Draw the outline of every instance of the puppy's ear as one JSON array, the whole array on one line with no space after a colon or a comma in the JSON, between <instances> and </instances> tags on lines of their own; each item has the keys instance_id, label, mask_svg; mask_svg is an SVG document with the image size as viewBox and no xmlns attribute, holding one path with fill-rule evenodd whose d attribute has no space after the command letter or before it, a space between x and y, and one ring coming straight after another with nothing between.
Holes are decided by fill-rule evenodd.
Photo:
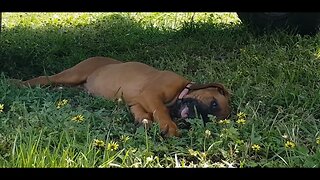
<instances>
[{"instance_id":1,"label":"puppy's ear","mask_svg":"<svg viewBox=\"0 0 320 180\"><path fill-rule=\"evenodd\" d=\"M225 86L219 83L210 83L208 84L192 84L190 88L190 90L195 90L204 89L212 87L213 88L217 88L219 92L223 95L227 97L231 96L230 95L229 91L224 87Z\"/></svg>"}]
</instances>

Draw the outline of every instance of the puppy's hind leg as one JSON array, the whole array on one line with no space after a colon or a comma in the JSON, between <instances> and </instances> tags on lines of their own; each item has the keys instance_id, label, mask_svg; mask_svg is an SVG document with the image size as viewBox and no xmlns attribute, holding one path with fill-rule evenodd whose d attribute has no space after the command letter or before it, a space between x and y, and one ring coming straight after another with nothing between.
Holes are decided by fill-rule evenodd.
<instances>
[{"instance_id":1,"label":"puppy's hind leg","mask_svg":"<svg viewBox=\"0 0 320 180\"><path fill-rule=\"evenodd\" d=\"M97 69L101 67L106 65L113 64L121 63L121 62L110 58L98 57L93 57L85 60L72 67L52 76L41 76L25 81L22 82L23 85L28 85L32 86L39 85L65 85L74 86L79 85L85 82L88 76Z\"/></svg>"},{"instance_id":2,"label":"puppy's hind leg","mask_svg":"<svg viewBox=\"0 0 320 180\"><path fill-rule=\"evenodd\" d=\"M54 75L50 76L41 76L28 80L22 82L23 85L28 85L32 86L39 85L43 86L44 85L67 85L74 86L78 85L82 83L86 80L87 76L81 74L76 71L72 71L74 70L71 68Z\"/></svg>"}]
</instances>

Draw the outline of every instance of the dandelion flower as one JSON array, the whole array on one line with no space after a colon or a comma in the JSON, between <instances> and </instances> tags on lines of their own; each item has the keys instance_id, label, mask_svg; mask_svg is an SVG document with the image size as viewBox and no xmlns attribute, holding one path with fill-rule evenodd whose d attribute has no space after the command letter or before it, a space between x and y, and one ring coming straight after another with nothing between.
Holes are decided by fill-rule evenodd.
<instances>
[{"instance_id":1,"label":"dandelion flower","mask_svg":"<svg viewBox=\"0 0 320 180\"><path fill-rule=\"evenodd\" d=\"M316 140L316 143L320 145L320 138L319 136Z\"/></svg>"},{"instance_id":2,"label":"dandelion flower","mask_svg":"<svg viewBox=\"0 0 320 180\"><path fill-rule=\"evenodd\" d=\"M94 147L101 148L105 147L105 145L104 141L96 139L94 139L93 144Z\"/></svg>"},{"instance_id":3,"label":"dandelion flower","mask_svg":"<svg viewBox=\"0 0 320 180\"><path fill-rule=\"evenodd\" d=\"M261 148L261 146L257 144L253 144L251 147L253 151L254 150L256 152L260 150Z\"/></svg>"},{"instance_id":4,"label":"dandelion flower","mask_svg":"<svg viewBox=\"0 0 320 180\"><path fill-rule=\"evenodd\" d=\"M66 99L64 99L57 102L57 109L59 109L67 104L68 104L69 101Z\"/></svg>"},{"instance_id":5,"label":"dandelion flower","mask_svg":"<svg viewBox=\"0 0 320 180\"><path fill-rule=\"evenodd\" d=\"M245 119L247 115L243 112L241 112L237 113L238 120L239 119Z\"/></svg>"},{"instance_id":6,"label":"dandelion flower","mask_svg":"<svg viewBox=\"0 0 320 180\"><path fill-rule=\"evenodd\" d=\"M239 119L236 121L238 124L242 124L242 125L246 124L246 120L244 119Z\"/></svg>"},{"instance_id":7,"label":"dandelion flower","mask_svg":"<svg viewBox=\"0 0 320 180\"><path fill-rule=\"evenodd\" d=\"M143 119L142 122L144 124L148 124L148 120L147 119Z\"/></svg>"},{"instance_id":8,"label":"dandelion flower","mask_svg":"<svg viewBox=\"0 0 320 180\"><path fill-rule=\"evenodd\" d=\"M119 146L117 142L112 141L108 143L107 146L107 150L114 151L116 151L117 150Z\"/></svg>"},{"instance_id":9,"label":"dandelion flower","mask_svg":"<svg viewBox=\"0 0 320 180\"><path fill-rule=\"evenodd\" d=\"M78 122L79 122L79 123L84 121L84 116L82 115L77 115L73 117L72 120Z\"/></svg>"},{"instance_id":10,"label":"dandelion flower","mask_svg":"<svg viewBox=\"0 0 320 180\"><path fill-rule=\"evenodd\" d=\"M210 130L206 130L205 132L205 136L208 137L212 136L211 135L211 131Z\"/></svg>"},{"instance_id":11,"label":"dandelion flower","mask_svg":"<svg viewBox=\"0 0 320 180\"><path fill-rule=\"evenodd\" d=\"M223 125L230 124L230 120L226 119L222 120L219 120L218 123L221 124L225 124Z\"/></svg>"},{"instance_id":12,"label":"dandelion flower","mask_svg":"<svg viewBox=\"0 0 320 180\"><path fill-rule=\"evenodd\" d=\"M66 105L67 103L68 105L68 100L66 99L64 99L57 102L57 109L59 109Z\"/></svg>"},{"instance_id":13,"label":"dandelion flower","mask_svg":"<svg viewBox=\"0 0 320 180\"><path fill-rule=\"evenodd\" d=\"M295 147L296 146L294 142L290 141L286 141L285 146L286 148L291 149Z\"/></svg>"},{"instance_id":14,"label":"dandelion flower","mask_svg":"<svg viewBox=\"0 0 320 180\"><path fill-rule=\"evenodd\" d=\"M3 112L4 108L4 104L0 104L0 113Z\"/></svg>"},{"instance_id":15,"label":"dandelion flower","mask_svg":"<svg viewBox=\"0 0 320 180\"><path fill-rule=\"evenodd\" d=\"M69 101L66 99L64 99L61 101L63 105L67 104Z\"/></svg>"}]
</instances>

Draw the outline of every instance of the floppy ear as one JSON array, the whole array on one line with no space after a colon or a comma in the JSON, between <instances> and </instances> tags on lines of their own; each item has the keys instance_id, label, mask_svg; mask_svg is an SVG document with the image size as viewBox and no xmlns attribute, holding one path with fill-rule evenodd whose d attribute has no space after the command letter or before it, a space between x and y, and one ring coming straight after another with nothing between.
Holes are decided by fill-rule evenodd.
<instances>
[{"instance_id":1,"label":"floppy ear","mask_svg":"<svg viewBox=\"0 0 320 180\"><path fill-rule=\"evenodd\" d=\"M227 97L231 96L230 95L229 91L221 84L220 83L216 83L202 84L197 84L195 83L191 85L190 90L196 90L210 88L210 87L217 88L219 92L223 95Z\"/></svg>"}]
</instances>

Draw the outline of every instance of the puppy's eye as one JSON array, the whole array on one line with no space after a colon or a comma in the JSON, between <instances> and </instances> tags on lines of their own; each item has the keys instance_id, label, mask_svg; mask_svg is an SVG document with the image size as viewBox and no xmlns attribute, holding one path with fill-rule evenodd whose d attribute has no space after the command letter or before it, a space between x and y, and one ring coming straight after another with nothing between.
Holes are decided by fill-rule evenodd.
<instances>
[{"instance_id":1,"label":"puppy's eye","mask_svg":"<svg viewBox=\"0 0 320 180\"><path fill-rule=\"evenodd\" d=\"M212 109L216 109L218 107L218 103L216 101L212 101L211 103L211 107Z\"/></svg>"}]
</instances>

